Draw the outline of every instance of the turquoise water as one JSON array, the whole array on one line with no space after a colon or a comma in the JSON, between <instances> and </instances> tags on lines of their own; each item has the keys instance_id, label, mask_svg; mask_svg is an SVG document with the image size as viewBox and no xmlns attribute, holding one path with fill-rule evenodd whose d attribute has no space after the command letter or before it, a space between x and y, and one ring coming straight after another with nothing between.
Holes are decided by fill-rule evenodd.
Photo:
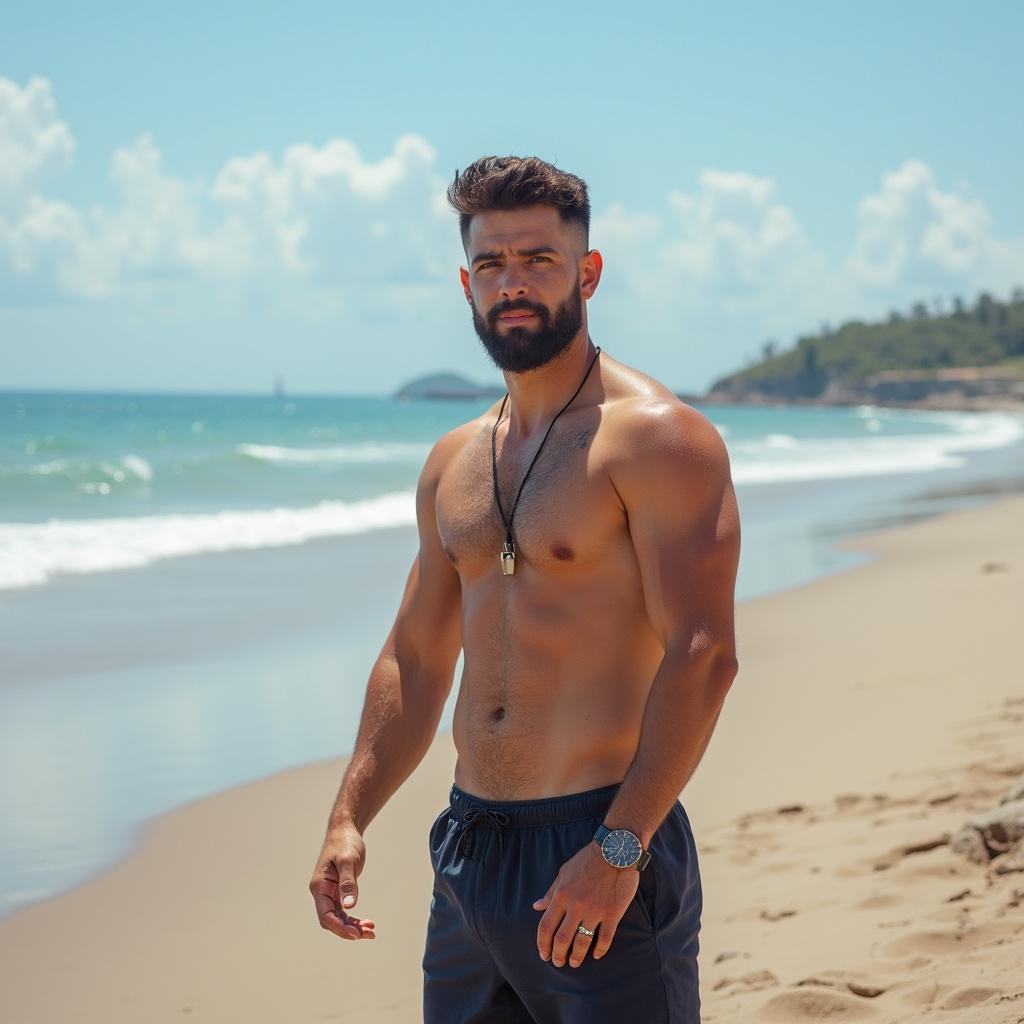
<instances>
[{"instance_id":1,"label":"turquoise water","mask_svg":"<svg viewBox=\"0 0 1024 1024\"><path fill-rule=\"evenodd\" d=\"M0 393L0 589L43 584L57 576L141 566L165 557L298 543L317 537L359 533L414 522L414 489L418 471L437 436L487 408L490 402L400 402L388 398L30 394ZM718 406L704 410L721 431L731 452L734 482L751 495L750 514L758 516L758 489L777 485L858 480L869 495L872 480L967 468L973 455L1013 448L1024 436L1021 417L1003 413L926 413L873 408L771 408Z\"/></svg>"},{"instance_id":2,"label":"turquoise water","mask_svg":"<svg viewBox=\"0 0 1024 1024\"><path fill-rule=\"evenodd\" d=\"M343 754L352 747L369 670L390 625L415 551L414 486L424 457L436 436L485 409L489 403L400 403L386 398L0 394L0 915L60 892L110 865L136 845L145 821L182 803L289 766ZM738 593L740 599L777 591L850 566L862 557L835 547L835 541L863 530L975 502L1024 478L1024 418L1010 414L926 413L876 409L714 407L705 408L728 445L744 526ZM441 722L450 727L454 688Z\"/></svg>"}]
</instances>

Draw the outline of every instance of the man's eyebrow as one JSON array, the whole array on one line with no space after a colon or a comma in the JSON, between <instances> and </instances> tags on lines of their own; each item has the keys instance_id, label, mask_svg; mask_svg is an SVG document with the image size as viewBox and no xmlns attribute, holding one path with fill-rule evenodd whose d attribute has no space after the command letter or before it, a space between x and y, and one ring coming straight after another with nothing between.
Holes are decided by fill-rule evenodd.
<instances>
[{"instance_id":1,"label":"man's eyebrow","mask_svg":"<svg viewBox=\"0 0 1024 1024\"><path fill-rule=\"evenodd\" d=\"M539 246L533 248L517 250L513 253L517 256L529 258L535 255L546 254L553 254L558 255L558 250L550 246ZM498 259L502 258L503 253L493 252L484 252L475 256L472 261L473 265L481 261Z\"/></svg>"}]
</instances>

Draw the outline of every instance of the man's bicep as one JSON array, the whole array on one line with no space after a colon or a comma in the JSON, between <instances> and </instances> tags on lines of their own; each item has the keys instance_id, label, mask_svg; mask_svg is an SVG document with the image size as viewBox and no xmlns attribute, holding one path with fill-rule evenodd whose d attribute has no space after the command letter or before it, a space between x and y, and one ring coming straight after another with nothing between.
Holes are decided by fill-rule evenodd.
<instances>
[{"instance_id":1,"label":"man's bicep","mask_svg":"<svg viewBox=\"0 0 1024 1024\"><path fill-rule=\"evenodd\" d=\"M727 451L718 431L705 416L681 404L646 413L634 452L618 466L613 480L626 508L630 533L639 565L648 617L664 648L685 646L694 656L714 646L723 656L734 657L734 595L740 543L739 518Z\"/></svg>"},{"instance_id":2,"label":"man's bicep","mask_svg":"<svg viewBox=\"0 0 1024 1024\"><path fill-rule=\"evenodd\" d=\"M393 629L395 655L400 663L425 669L449 685L461 645L461 582L445 551L438 531L435 504L438 481L445 457L445 438L432 448L421 473L416 490L416 511L419 548L411 566Z\"/></svg>"}]
</instances>

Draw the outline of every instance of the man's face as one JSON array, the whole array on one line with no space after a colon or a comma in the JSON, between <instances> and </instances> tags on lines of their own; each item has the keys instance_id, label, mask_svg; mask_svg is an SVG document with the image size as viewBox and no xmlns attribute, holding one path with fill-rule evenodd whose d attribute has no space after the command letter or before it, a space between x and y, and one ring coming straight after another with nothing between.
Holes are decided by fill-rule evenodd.
<instances>
[{"instance_id":1,"label":"man's face","mask_svg":"<svg viewBox=\"0 0 1024 1024\"><path fill-rule=\"evenodd\" d=\"M473 216L466 242L468 269L461 270L464 289L472 309L474 328L491 359L500 369L520 373L541 367L566 350L585 324L584 299L597 287L589 256L584 251L583 229L564 223L556 207L540 205L512 211L493 211Z\"/></svg>"}]
</instances>

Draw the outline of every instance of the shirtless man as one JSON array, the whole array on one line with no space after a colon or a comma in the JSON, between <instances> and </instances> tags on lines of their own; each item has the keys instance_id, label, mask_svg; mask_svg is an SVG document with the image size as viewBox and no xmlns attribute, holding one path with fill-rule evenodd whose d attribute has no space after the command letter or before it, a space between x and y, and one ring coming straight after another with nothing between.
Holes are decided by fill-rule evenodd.
<instances>
[{"instance_id":1,"label":"shirtless man","mask_svg":"<svg viewBox=\"0 0 1024 1024\"><path fill-rule=\"evenodd\" d=\"M601 280L602 256L589 246L589 204L585 182L536 158L487 157L455 176L448 198L459 214L467 265L459 272L478 336L506 379L506 399L438 439L425 462L416 491L419 546L393 626L371 673L354 752L342 782L310 884L321 926L345 939L373 939L374 922L351 915L365 858L364 830L427 753L451 687L460 646L465 658L452 728L458 759L448 804L429 829L434 884L424 957L424 1018L430 1024L491 1021L595 1024L624 1020L699 1024L697 956L702 899L695 843L679 796L703 755L738 667L733 620L740 526L727 453L714 424L660 383L593 345L585 308Z\"/></svg>"}]
</instances>

